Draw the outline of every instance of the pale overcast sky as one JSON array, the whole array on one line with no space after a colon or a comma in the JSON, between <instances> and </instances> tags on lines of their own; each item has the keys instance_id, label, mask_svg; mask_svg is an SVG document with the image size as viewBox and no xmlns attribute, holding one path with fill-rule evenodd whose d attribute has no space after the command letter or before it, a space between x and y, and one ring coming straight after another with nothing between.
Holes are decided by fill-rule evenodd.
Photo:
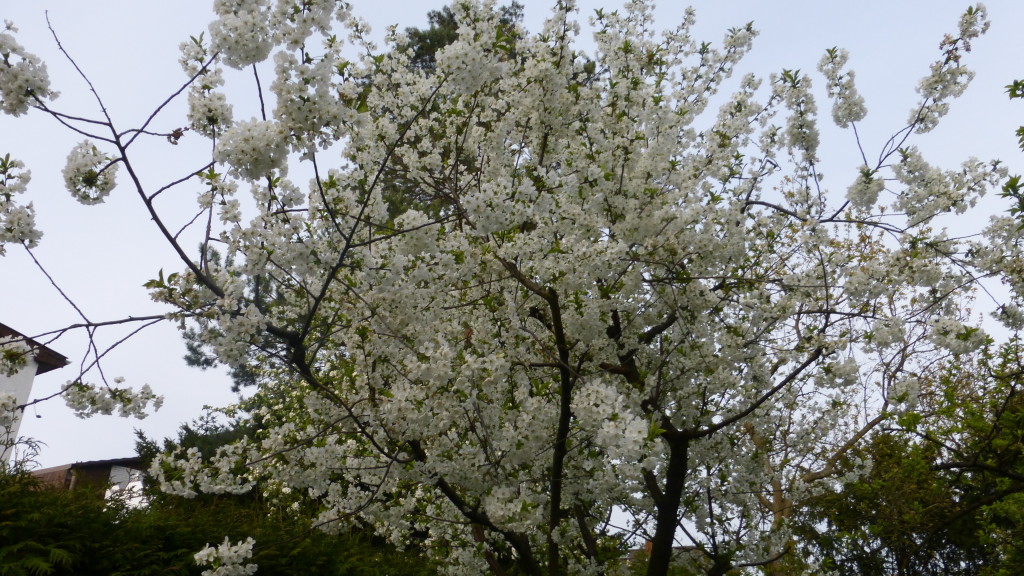
<instances>
[{"instance_id":1,"label":"pale overcast sky","mask_svg":"<svg viewBox=\"0 0 1024 576\"><path fill-rule=\"evenodd\" d=\"M917 98L913 88L939 54L938 45L944 33L952 31L967 2L945 1L711 1L697 1L697 38L718 42L726 28L753 21L761 33L741 70L765 76L785 68L813 72L824 49L834 46L847 48L870 113L859 128L867 153L876 155L890 134L902 127ZM35 254L92 321L160 312L141 286L162 268L169 271L180 268L129 189L116 189L105 204L88 208L75 203L63 189L60 173L68 150L81 139L36 112L20 119L0 118L0 151L25 161L34 174L30 193L44 237ZM179 42L203 31L210 17L209 1L75 0L47 1L0 0L0 19L13 21L21 30L18 41L48 62L60 110L94 116L97 110L84 85L58 53L45 23L45 10L66 47L93 82L121 126L135 125L184 80L177 63ZM172 325L149 329L107 356L104 366L108 376L124 376L130 385L149 384L168 399L163 410L143 421L104 417L78 421L58 400L29 409L20 433L46 443L40 461L43 466L133 455L135 427L157 437L173 434L179 423L195 418L204 404L221 405L233 401L228 378L221 372L202 372L183 366L184 348ZM993 23L990 33L976 42L968 64L979 72L976 81L939 130L917 141L930 160L950 168L970 156L1004 159L1015 173L1024 171L1013 131L1024 122L1024 102L1008 102L1003 86L1024 75L1019 56L1019 24L1024 21L1024 1L1002 0L987 3ZM35 335L77 321L75 313L37 270L23 250L12 247L0 262L0 322ZM851 133L829 129L828 103L821 99L825 185L841 195L860 160ZM425 24L427 11L445 4L441 1L355 0L354 7L380 34L386 25L417 26ZM48 395L76 374L75 365L38 377L32 397ZM143 168L154 183L176 172L153 147ZM548 13L549 0L525 0L527 28L537 30ZM686 3L661 1L657 11L658 26L675 26ZM83 338L73 335L52 346L77 363L82 356ZM580 1L582 22L598 7L618 8L618 1ZM100 333L104 342L116 341L120 332Z\"/></svg>"}]
</instances>

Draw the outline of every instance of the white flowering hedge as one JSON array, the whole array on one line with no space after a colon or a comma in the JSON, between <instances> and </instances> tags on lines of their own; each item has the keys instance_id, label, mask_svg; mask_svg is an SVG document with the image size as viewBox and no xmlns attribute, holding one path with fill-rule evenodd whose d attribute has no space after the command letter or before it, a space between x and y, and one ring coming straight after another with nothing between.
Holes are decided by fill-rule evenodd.
<instances>
[{"instance_id":1,"label":"white flowering hedge","mask_svg":"<svg viewBox=\"0 0 1024 576\"><path fill-rule=\"evenodd\" d=\"M912 410L937 358L976 350L988 337L968 320L968 308L982 278L999 278L1021 293L1020 227L1010 217L996 217L976 238L956 238L941 227L943 215L966 213L1005 175L999 163L969 159L953 170L930 165L913 145L915 134L932 129L972 77L960 58L987 25L984 7L969 8L919 87L920 100L876 165L850 158L854 181L830 191L819 181L817 76L786 69L766 78L742 77L731 95L718 94L756 35L751 27L730 30L718 47L691 38L692 12L678 27L656 34L650 1L633 0L618 12L599 11L593 23L595 50L586 54L575 43L580 30L572 1L557 1L551 17L536 35L501 23L492 3L456 2L460 39L438 53L436 71L415 70L397 32L377 51L345 2L217 0L208 42L202 35L182 44L187 119L161 118L142 128L169 140L210 139L210 162L170 188L196 194L202 240L198 254L182 243L136 178L130 183L182 260L182 271L150 282L149 288L221 363L254 370L260 387L252 408L267 426L254 437L220 451L211 463L190 452L159 458L152 471L165 489L180 494L239 492L261 477L272 495L306 494L321 507L317 523L334 529L364 521L395 543L424 533L454 574L476 574L513 560L524 574L601 574L617 561L607 550L629 530L652 543L649 574L666 574L678 544L697 551L685 559L699 568L757 567L795 553L786 522L796 504L863 469L848 462L860 441L892 416ZM117 168L133 172L132 133L105 121L103 137L75 147L64 172L70 191L87 204L112 193ZM9 114L51 107L45 68L4 33L0 77ZM830 49L819 65L835 124L852 129L868 112L842 50ZM236 119L220 65L273 73L263 118ZM28 173L8 159L2 241L38 241L29 216L9 216ZM196 555L216 573L250 573L251 542L225 543ZM71 386L67 396L81 410L111 411L107 402ZM402 208L386 198L436 198L435 205ZM294 172L313 174L309 182L288 179Z\"/></svg>"}]
</instances>

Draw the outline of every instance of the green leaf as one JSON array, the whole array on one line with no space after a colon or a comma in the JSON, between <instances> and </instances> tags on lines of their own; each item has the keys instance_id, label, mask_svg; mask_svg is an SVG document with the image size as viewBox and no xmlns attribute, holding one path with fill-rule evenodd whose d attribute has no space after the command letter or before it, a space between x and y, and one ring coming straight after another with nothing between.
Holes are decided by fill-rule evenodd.
<instances>
[{"instance_id":1,"label":"green leaf","mask_svg":"<svg viewBox=\"0 0 1024 576\"><path fill-rule=\"evenodd\" d=\"M1011 84L1007 85L1006 88L1010 99L1024 98L1024 80L1014 80Z\"/></svg>"}]
</instances>

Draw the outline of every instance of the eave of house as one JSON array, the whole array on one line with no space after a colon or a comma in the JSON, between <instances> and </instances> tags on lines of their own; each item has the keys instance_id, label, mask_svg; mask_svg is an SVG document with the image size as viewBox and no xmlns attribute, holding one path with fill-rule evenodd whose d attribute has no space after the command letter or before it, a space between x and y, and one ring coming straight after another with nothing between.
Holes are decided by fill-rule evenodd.
<instances>
[{"instance_id":1,"label":"eave of house","mask_svg":"<svg viewBox=\"0 0 1024 576\"><path fill-rule=\"evenodd\" d=\"M66 357L51 349L45 345L27 336L26 336L4 324L0 323L0 338L4 338L11 337L26 343L33 349L35 361L37 365L36 376L67 365L68 361Z\"/></svg>"}]
</instances>

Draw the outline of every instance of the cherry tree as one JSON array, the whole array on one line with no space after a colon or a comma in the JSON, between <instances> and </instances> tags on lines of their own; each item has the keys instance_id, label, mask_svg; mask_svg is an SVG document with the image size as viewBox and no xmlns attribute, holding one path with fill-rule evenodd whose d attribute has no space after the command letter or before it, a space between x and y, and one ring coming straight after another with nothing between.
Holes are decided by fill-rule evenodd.
<instances>
[{"instance_id":1,"label":"cherry tree","mask_svg":"<svg viewBox=\"0 0 1024 576\"><path fill-rule=\"evenodd\" d=\"M245 372L259 386L253 399L232 410L260 419L263 430L204 461L196 451L164 455L151 470L166 491L184 494L249 491L259 477L281 503L309 497L320 505L315 524L328 530L365 523L396 543L423 537L453 573L600 574L622 565L627 547L648 541L647 573L724 574L731 571L814 572L813 558L800 558L786 523L795 506L869 466L852 460L873 429L914 407L922 384L941 358L975 351L989 337L968 319L973 296L987 278L1021 285L1020 229L1011 217L997 217L975 237L953 236L943 223L968 211L1006 175L999 163L970 158L951 170L931 165L913 142L934 128L973 76L961 59L988 25L984 6L967 8L918 88L919 100L876 158L850 158L858 176L838 190L824 187L819 172L818 97L828 98L833 121L852 135L867 112L841 48L825 50L817 74L783 69L765 78L746 76L727 83L757 34L751 26L729 30L720 46L694 40L692 10L678 27L659 33L648 1L632 0L620 11L597 11L591 53L577 46L581 27L572 1L558 1L542 30L533 35L506 20L492 3L455 2L459 39L439 52L433 70L414 66L406 37L393 29L383 50L373 45L347 3L322 0L216 0L210 32L182 44L183 83L172 99L187 98L188 118L167 118L162 104L141 127L118 127L108 115L90 119L64 115L54 100L44 64L18 44L12 26L0 36L0 82L4 113L48 113L86 138L70 152L63 174L69 191L84 204L101 203L108 194L134 191L183 266L148 283L153 298L166 304L200 356ZM142 186L132 145L143 138L208 142L209 159L156 189ZM29 178L13 149L0 168L0 243L31 245L39 240L30 206L19 201ZM77 382L64 392L82 411L140 410L152 394ZM223 67L254 70L263 104L256 118L236 118ZM195 203L194 219L170 222L154 199L169 194ZM1024 324L1015 297L997 315L1012 330ZM246 558L253 542L227 543L220 558Z\"/></svg>"}]
</instances>

